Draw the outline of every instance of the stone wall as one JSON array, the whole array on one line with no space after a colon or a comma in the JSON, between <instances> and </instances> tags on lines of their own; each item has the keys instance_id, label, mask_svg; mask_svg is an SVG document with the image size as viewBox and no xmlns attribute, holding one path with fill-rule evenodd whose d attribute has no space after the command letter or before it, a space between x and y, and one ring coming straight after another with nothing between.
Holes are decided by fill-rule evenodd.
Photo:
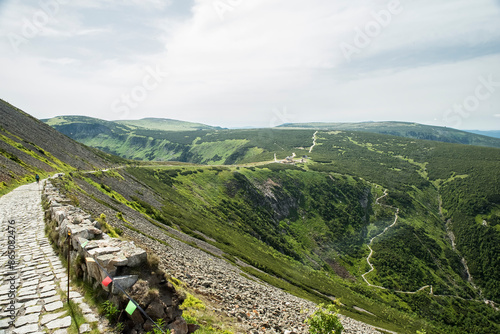
<instances>
[{"instance_id":1,"label":"stone wall","mask_svg":"<svg viewBox=\"0 0 500 334\"><path fill-rule=\"evenodd\" d=\"M112 238L101 229L101 223L95 220L79 208L72 205L49 181L45 185L42 197L46 212L46 223L50 229L49 236L56 244L59 252L67 257L69 250L71 269L77 276L92 284L96 292L103 295L115 304L119 310L124 310L129 300L120 289L125 290L146 312L155 321L161 319L177 334L188 334L188 327L179 308L184 298L167 279L164 273L160 270L151 266L148 262L148 253L131 241ZM119 321L126 325L125 333L139 333L153 330L153 324L138 309L130 316L125 311ZM106 288L101 282L109 275L113 278L113 282Z\"/></svg>"}]
</instances>

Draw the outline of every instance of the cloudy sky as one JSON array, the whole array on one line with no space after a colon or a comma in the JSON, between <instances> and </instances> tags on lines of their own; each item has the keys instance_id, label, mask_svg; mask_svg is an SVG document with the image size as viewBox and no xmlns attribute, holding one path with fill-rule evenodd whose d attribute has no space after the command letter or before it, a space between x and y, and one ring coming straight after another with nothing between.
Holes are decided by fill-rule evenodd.
<instances>
[{"instance_id":1,"label":"cloudy sky","mask_svg":"<svg viewBox=\"0 0 500 334\"><path fill-rule=\"evenodd\" d=\"M313 121L346 122L392 120L408 121L467 129L500 129L500 0L194 0L0 0L0 97L38 118L47 118L59 115L84 115L111 120L163 117L229 127L266 127L288 122L306 122Z\"/></svg>"}]
</instances>

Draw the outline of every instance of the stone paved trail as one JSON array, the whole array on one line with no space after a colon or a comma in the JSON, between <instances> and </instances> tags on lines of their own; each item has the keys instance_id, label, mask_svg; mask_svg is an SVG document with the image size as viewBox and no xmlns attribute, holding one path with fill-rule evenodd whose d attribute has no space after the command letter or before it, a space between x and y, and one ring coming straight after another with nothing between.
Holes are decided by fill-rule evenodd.
<instances>
[{"instance_id":1,"label":"stone paved trail","mask_svg":"<svg viewBox=\"0 0 500 334\"><path fill-rule=\"evenodd\" d=\"M62 308L66 297L61 297L57 290L67 292L67 279L66 270L53 250L44 234L43 210L41 204L42 181L39 185L35 183L22 186L0 198L0 328L0 334L7 333L66 333L73 320L68 311ZM78 304L85 316L88 324L77 324L81 333L91 330L89 323L99 320L77 291L70 291L71 300ZM12 269L9 263L9 240L10 250L15 252L15 263ZM11 292L11 287L15 292L15 298Z\"/></svg>"}]
</instances>

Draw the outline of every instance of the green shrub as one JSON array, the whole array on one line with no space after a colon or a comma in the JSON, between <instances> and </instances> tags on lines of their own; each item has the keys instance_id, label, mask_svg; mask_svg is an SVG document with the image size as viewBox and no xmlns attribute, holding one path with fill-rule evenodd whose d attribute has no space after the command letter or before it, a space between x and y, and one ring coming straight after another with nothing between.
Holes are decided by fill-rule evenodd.
<instances>
[{"instance_id":1,"label":"green shrub","mask_svg":"<svg viewBox=\"0 0 500 334\"><path fill-rule=\"evenodd\" d=\"M329 333L339 334L343 332L343 327L338 317L338 306L341 304L336 300L335 304L331 304L326 306L326 307L322 304L318 305L318 309L304 321L309 325L309 333L316 334L331 334Z\"/></svg>"},{"instance_id":2,"label":"green shrub","mask_svg":"<svg viewBox=\"0 0 500 334\"><path fill-rule=\"evenodd\" d=\"M105 316L109 321L113 322L115 321L117 316L118 310L113 303L108 300L106 301L105 301L103 305L104 307Z\"/></svg>"}]
</instances>

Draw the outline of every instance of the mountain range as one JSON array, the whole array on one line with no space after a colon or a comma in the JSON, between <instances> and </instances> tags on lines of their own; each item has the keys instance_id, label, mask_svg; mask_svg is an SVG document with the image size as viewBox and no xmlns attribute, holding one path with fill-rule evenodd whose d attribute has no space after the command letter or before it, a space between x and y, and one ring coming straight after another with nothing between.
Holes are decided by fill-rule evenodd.
<instances>
[{"instance_id":1,"label":"mountain range","mask_svg":"<svg viewBox=\"0 0 500 334\"><path fill-rule=\"evenodd\" d=\"M402 137L500 148L500 139L470 133L453 129L410 123L393 122L341 123L323 123L287 124L271 129L224 129L193 123L169 120L147 119L136 121L108 121L82 116L62 116L44 121L60 132L86 145L129 159L155 161L177 161L206 164L230 164L265 159L272 160L270 156L263 156L258 141L266 141L269 136L276 137L278 141L282 138L279 131L294 129L357 131L385 134ZM305 143L298 142L299 147Z\"/></svg>"}]
</instances>

